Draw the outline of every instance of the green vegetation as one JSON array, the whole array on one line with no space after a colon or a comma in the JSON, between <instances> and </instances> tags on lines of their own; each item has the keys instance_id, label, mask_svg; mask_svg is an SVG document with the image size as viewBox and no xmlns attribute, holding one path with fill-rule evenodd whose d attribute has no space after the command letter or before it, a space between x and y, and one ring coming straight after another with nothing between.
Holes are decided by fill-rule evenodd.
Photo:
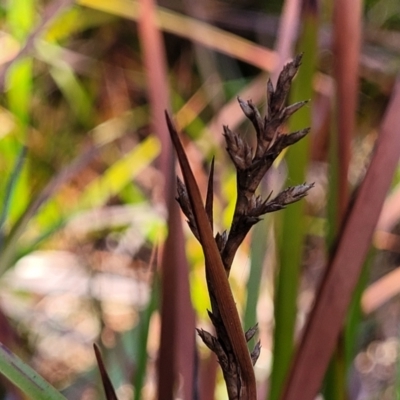
<instances>
[{"instance_id":1,"label":"green vegetation","mask_svg":"<svg viewBox=\"0 0 400 400\"><path fill-rule=\"evenodd\" d=\"M212 204L214 233L230 229L236 202L236 171L224 147L224 124L254 150L257 145L253 132L235 97L252 101L263 116L268 105L267 82L270 77L274 86L284 64L303 53L302 64L293 82L286 104L310 100L278 133L293 132L311 126L310 134L277 157L256 192L262 197L274 199L285 187L316 183L306 198L264 218L234 252L221 254L223 263L234 255L229 281L244 331L259 323L256 338L263 346L254 370L260 399L295 399L297 388L304 388L304 399L311 399L319 391L329 400L353 398L349 391L355 382L373 387L370 398L392 399L399 390L398 273L399 169L399 85L396 81L400 64L398 4L392 0L369 1L348 7L345 0L329 3L304 2L302 9L291 9L283 2L242 5L213 3L194 11L177 2L161 8L148 0L94 0L58 1L10 0L0 5L0 288L0 374L0 398L81 399L115 398L122 399L185 398L227 398L224 380L215 359L195 333L195 328L211 330L207 310L216 306L208 297L202 248L184 223L176 201L174 154L163 111L171 114L205 202L210 161L215 156L213 202L207 198L206 213L209 219ZM93 342L100 346L95 356Z\"/></svg>"}]
</instances>

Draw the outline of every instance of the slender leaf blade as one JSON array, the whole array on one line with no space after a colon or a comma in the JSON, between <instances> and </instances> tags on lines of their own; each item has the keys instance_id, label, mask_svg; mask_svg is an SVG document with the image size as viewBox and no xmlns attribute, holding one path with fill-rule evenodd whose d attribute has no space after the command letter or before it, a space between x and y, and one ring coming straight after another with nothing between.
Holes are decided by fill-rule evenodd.
<instances>
[{"instance_id":1,"label":"slender leaf blade","mask_svg":"<svg viewBox=\"0 0 400 400\"><path fill-rule=\"evenodd\" d=\"M66 400L64 396L60 393L46 381L34 370L14 354L0 342L0 373L13 383L28 396L33 400Z\"/></svg>"}]
</instances>

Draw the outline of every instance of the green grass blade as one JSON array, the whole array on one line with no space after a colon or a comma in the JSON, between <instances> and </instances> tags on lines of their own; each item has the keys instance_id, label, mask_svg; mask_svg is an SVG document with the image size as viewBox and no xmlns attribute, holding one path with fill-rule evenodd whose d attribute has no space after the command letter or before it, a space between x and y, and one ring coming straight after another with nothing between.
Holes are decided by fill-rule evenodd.
<instances>
[{"instance_id":1,"label":"green grass blade","mask_svg":"<svg viewBox=\"0 0 400 400\"><path fill-rule=\"evenodd\" d=\"M32 78L32 60L29 58L24 58L17 61L9 68L7 76L7 84L9 88L7 95L9 110L16 116L18 129L19 128L24 135L29 121L30 110L31 102ZM20 133L20 137L24 137Z\"/></svg>"},{"instance_id":2,"label":"green grass blade","mask_svg":"<svg viewBox=\"0 0 400 400\"><path fill-rule=\"evenodd\" d=\"M42 37L46 40L53 43L61 43L70 39L72 36L89 29L93 29L112 22L116 17L112 15L94 10L88 9L84 9L76 7L73 7L62 10L62 12L47 24L46 31Z\"/></svg>"},{"instance_id":3,"label":"green grass blade","mask_svg":"<svg viewBox=\"0 0 400 400\"><path fill-rule=\"evenodd\" d=\"M279 263L280 267L277 279L275 302L275 323L273 357L273 364L270 381L270 400L276 400L280 397L282 389L292 358L294 347L294 333L297 311L297 293L302 256L306 222L304 211L304 202L299 202L292 205L282 212L282 219L281 232L278 238ZM312 82L316 63L317 23L315 14L309 14L304 20L304 29L300 41L299 50L304 53L302 65L292 87L290 103L312 98ZM287 159L289 185L304 183L309 157L310 138L307 137L288 150ZM297 112L291 119L289 125L291 131L301 129L311 125L311 110L308 106Z\"/></svg>"},{"instance_id":4,"label":"green grass blade","mask_svg":"<svg viewBox=\"0 0 400 400\"><path fill-rule=\"evenodd\" d=\"M120 191L130 184L135 177L142 172L144 168L154 161L160 150L159 142L154 136L150 136L140 143L124 156L112 165L102 174L93 180L87 185L82 194L77 200L75 204L66 204L63 198L53 198L41 211L38 215L36 221L42 229L48 230L55 226L60 225L61 221L69 218L75 212L96 207L103 206L111 196L117 195Z\"/></svg>"},{"instance_id":5,"label":"green grass blade","mask_svg":"<svg viewBox=\"0 0 400 400\"><path fill-rule=\"evenodd\" d=\"M8 94L8 101L10 110L20 120L19 123L24 126L28 123L31 98L32 74L32 60L29 58L24 58L15 62L8 71L7 78L7 83L9 87ZM34 20L34 1L24 0L11 0L8 6L7 20L11 33L22 45L29 34Z\"/></svg>"},{"instance_id":6,"label":"green grass blade","mask_svg":"<svg viewBox=\"0 0 400 400\"><path fill-rule=\"evenodd\" d=\"M11 29L13 34L17 39L22 41L26 38L30 31L33 24L35 6L34 1L24 0L12 0L8 2L8 6L7 21Z\"/></svg>"},{"instance_id":7,"label":"green grass blade","mask_svg":"<svg viewBox=\"0 0 400 400\"><path fill-rule=\"evenodd\" d=\"M17 258L47 237L62 227L74 212L92 207L101 206L112 196L116 194L130 183L134 177L153 161L159 152L159 142L151 136L131 150L124 158L113 165L103 174L90 183L75 204L66 204L64 200L57 198L54 194L62 184L78 173L92 158L98 151L95 147L76 159L74 163L62 170L29 205L15 223L7 237L3 251L0 255L0 275L4 273ZM34 215L41 209L34 222L39 233L23 250L18 253L16 245L18 240L27 227ZM104 137L101 141L100 146L104 144Z\"/></svg>"},{"instance_id":8,"label":"green grass blade","mask_svg":"<svg viewBox=\"0 0 400 400\"><path fill-rule=\"evenodd\" d=\"M115 195L131 182L133 177L139 174L150 163L159 155L160 148L158 140L153 136L149 136L146 140L139 144L121 159L114 164L102 175L98 178L94 180L88 185L79 201L78 209L82 209L91 207L102 206L111 196Z\"/></svg>"},{"instance_id":9,"label":"green grass blade","mask_svg":"<svg viewBox=\"0 0 400 400\"><path fill-rule=\"evenodd\" d=\"M244 316L243 321L244 329L246 330L255 325L257 320L256 316L257 306L260 289L263 265L267 246L267 235L269 223L269 219L267 215L263 220L258 223L253 229L252 233L251 252L250 256L251 258L250 272L247 284L247 296ZM252 350L252 340L248 344L249 349Z\"/></svg>"},{"instance_id":10,"label":"green grass blade","mask_svg":"<svg viewBox=\"0 0 400 400\"><path fill-rule=\"evenodd\" d=\"M72 68L71 68L66 64L54 66L50 71L51 76L57 84L77 118L80 121L85 124L89 124L91 115L93 115L92 110L92 105L93 103L83 86L79 81Z\"/></svg>"},{"instance_id":11,"label":"green grass blade","mask_svg":"<svg viewBox=\"0 0 400 400\"><path fill-rule=\"evenodd\" d=\"M151 317L156 309L159 300L159 280L156 274L154 276L150 300L145 310L140 314L140 321L137 330L137 340L135 344L137 348L137 355L135 375L133 384L135 391L134 400L142 400L142 389L144 385L147 369L147 362L148 358L147 349L147 344Z\"/></svg>"},{"instance_id":12,"label":"green grass blade","mask_svg":"<svg viewBox=\"0 0 400 400\"><path fill-rule=\"evenodd\" d=\"M26 147L23 145L18 156L15 163L11 176L8 182L4 192L3 207L0 216L0 252L3 244L3 239L4 231L3 233L4 224L6 220L9 213L10 203L16 186L22 170L26 154Z\"/></svg>"},{"instance_id":13,"label":"green grass blade","mask_svg":"<svg viewBox=\"0 0 400 400\"><path fill-rule=\"evenodd\" d=\"M4 231L5 225L9 225L12 232L15 225L28 206L29 202L29 191L28 171L23 161L23 155L21 151L21 142L25 143L29 131L32 85L32 59L27 57L16 60L8 69L6 75L8 109L13 115L15 123L15 129L0 141L0 158L2 162L4 171L9 174L10 180L6 183L0 185L1 192L5 194L2 199L1 229L2 227L1 250L0 259L3 260L9 238L9 232ZM34 15L34 1L14 0L9 3L7 19L11 34L19 41L22 47L33 25Z\"/></svg>"},{"instance_id":14,"label":"green grass blade","mask_svg":"<svg viewBox=\"0 0 400 400\"><path fill-rule=\"evenodd\" d=\"M32 75L32 59L25 58L17 61L10 68L7 75L7 83L9 87L7 95L9 109L15 117L15 127L14 131L0 141L0 156L6 172L12 174L13 172L12 167L19 156L21 146L21 142L25 143L29 128L31 95ZM7 219L14 221L18 216L22 214L28 203L29 193L28 172L25 166L21 166L21 170L18 174L18 180L15 181L13 200L9 205L7 212ZM5 190L3 186L2 190Z\"/></svg>"},{"instance_id":15,"label":"green grass blade","mask_svg":"<svg viewBox=\"0 0 400 400\"><path fill-rule=\"evenodd\" d=\"M21 156L21 142L25 143L29 128L32 91L32 58L25 57L18 60L13 63L8 70L6 76L8 109L13 114L15 123L14 131L0 141L0 156L5 169L10 174L11 179L7 188L1 187L2 193L6 193L3 202L3 207L1 219L2 225L7 222L12 222L22 214L28 203L29 195L29 187L27 170L23 168L22 159L20 167L18 161ZM34 1L24 0L13 0L8 3L7 22L10 32L22 47L31 30L34 23L35 13L35 8ZM12 195L12 201L10 201Z\"/></svg>"},{"instance_id":16,"label":"green grass blade","mask_svg":"<svg viewBox=\"0 0 400 400\"><path fill-rule=\"evenodd\" d=\"M0 373L13 383L28 396L31 400L65 400L65 397L63 396L53 387L46 381L35 371L4 346L5 345L0 344Z\"/></svg>"}]
</instances>

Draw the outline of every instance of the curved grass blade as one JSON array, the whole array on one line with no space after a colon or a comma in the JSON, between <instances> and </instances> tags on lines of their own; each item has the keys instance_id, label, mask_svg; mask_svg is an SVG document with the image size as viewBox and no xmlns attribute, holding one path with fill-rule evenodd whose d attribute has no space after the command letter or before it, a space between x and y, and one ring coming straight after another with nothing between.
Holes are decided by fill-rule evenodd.
<instances>
[{"instance_id":1,"label":"curved grass blade","mask_svg":"<svg viewBox=\"0 0 400 400\"><path fill-rule=\"evenodd\" d=\"M7 137L2 139L0 149L0 158L7 164L11 166L18 157L20 149L20 142L25 143L27 139L30 127L32 93L33 77L33 60L29 57L25 57L14 62L8 70L6 76L8 89L6 93L8 104L8 108L15 117L15 130ZM26 1L16 0L9 9L7 15L7 21L12 35L21 45L25 42L33 25L35 17L34 1ZM9 206L7 212L7 217L8 221L16 219L23 211L28 204L29 194L30 191L29 186L27 170L25 167L18 172L19 177L13 190L14 192L13 201Z\"/></svg>"},{"instance_id":2,"label":"curved grass blade","mask_svg":"<svg viewBox=\"0 0 400 400\"><path fill-rule=\"evenodd\" d=\"M60 393L46 381L34 370L14 354L0 342L0 373L13 383L31 399L34 400L66 400L64 396Z\"/></svg>"},{"instance_id":3,"label":"curved grass blade","mask_svg":"<svg viewBox=\"0 0 400 400\"><path fill-rule=\"evenodd\" d=\"M76 206L72 205L68 208L63 202L64 208L60 209L56 198L51 198L58 189L70 179L81 171L95 157L100 153L100 147L105 143L100 143L99 147L93 147L78 157L69 165L59 172L34 199L17 221L12 228L5 241L3 250L0 254L0 275L4 273L13 263L18 258L35 248L38 244L63 227L73 212L84 208L104 205L111 195L118 192L131 182L132 178L142 170L144 166L151 162L158 153L158 142L154 137L150 137L137 146L122 159L113 165L101 176L90 183L82 194ZM22 251L17 252L17 243L31 219L36 216L35 222L39 224L41 229L39 235L32 240ZM38 212L46 202L50 202L47 207Z\"/></svg>"}]
</instances>

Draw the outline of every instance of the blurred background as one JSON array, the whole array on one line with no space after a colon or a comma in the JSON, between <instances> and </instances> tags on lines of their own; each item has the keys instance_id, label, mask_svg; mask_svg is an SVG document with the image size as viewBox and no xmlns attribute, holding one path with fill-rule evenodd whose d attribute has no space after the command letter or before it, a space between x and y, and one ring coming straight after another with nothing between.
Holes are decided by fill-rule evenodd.
<instances>
[{"instance_id":1,"label":"blurred background","mask_svg":"<svg viewBox=\"0 0 400 400\"><path fill-rule=\"evenodd\" d=\"M98 343L119 399L154 399L168 379L162 377L168 364L174 374L174 398L227 399L218 364L194 334L194 326L211 329L206 310L209 306L201 248L178 213L175 219L173 152L163 118L164 108L173 114L201 189L205 193L210 161L215 156L215 231L229 229L236 197L235 169L225 151L222 125L228 125L254 144L254 132L235 99L251 100L265 113L267 79L275 84L284 63L303 52L303 64L292 86L289 102L311 100L286 126L287 133L311 126L311 134L276 160L259 191L263 195L305 182L316 182L307 199L263 219L241 247L235 259L230 280L245 329L258 322L262 351L255 369L261 398L277 399L300 331L303 327L353 193L366 172L400 68L400 2L392 0L343 1L339 0L233 1L160 1L157 5L148 0L2 0L0 10L0 341L32 366L69 399L102 399L102 389L92 345ZM328 371L320 399L396 399L400 394L399 366L400 288L400 172L397 168L379 221L336 354L345 354L339 379ZM4 379L0 381L0 399L26 398Z\"/></svg>"}]
</instances>

